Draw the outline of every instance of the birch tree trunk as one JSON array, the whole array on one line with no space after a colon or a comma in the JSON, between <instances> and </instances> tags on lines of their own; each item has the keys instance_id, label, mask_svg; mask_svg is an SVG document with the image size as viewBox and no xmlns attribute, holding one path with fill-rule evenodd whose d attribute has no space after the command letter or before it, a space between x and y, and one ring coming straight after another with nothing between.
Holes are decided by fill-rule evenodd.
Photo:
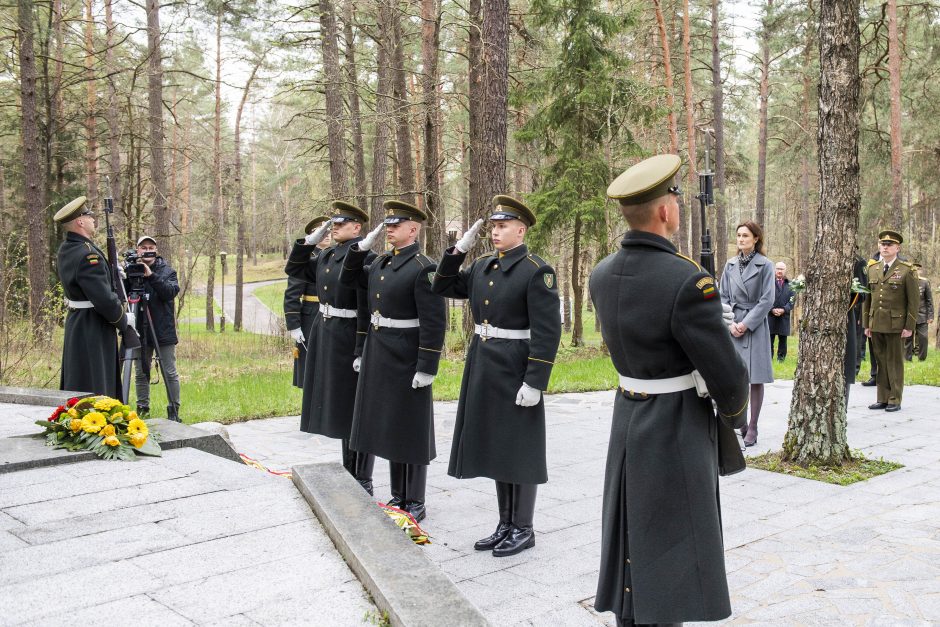
<instances>
[{"instance_id":1,"label":"birch tree trunk","mask_svg":"<svg viewBox=\"0 0 940 627\"><path fill-rule=\"evenodd\" d=\"M805 272L807 288L804 294L804 316L801 322L801 346L783 451L786 459L799 464L838 465L851 457L846 435L846 414L843 365L846 347L846 316L848 311L860 199L858 149L859 125L859 0L823 0L820 4L819 37L819 56L820 60L818 154L820 177L820 202L813 256Z\"/></svg>"},{"instance_id":2,"label":"birch tree trunk","mask_svg":"<svg viewBox=\"0 0 940 627\"><path fill-rule=\"evenodd\" d=\"M251 86L256 77L264 58L263 56L254 66L244 88L237 110L234 132L234 177L236 200L236 220L237 224L236 249L235 310L233 323L235 332L242 331L244 260L246 241L245 216L241 156L241 123L244 107L247 101Z\"/></svg>"},{"instance_id":3,"label":"birch tree trunk","mask_svg":"<svg viewBox=\"0 0 940 627\"><path fill-rule=\"evenodd\" d=\"M206 329L213 332L215 328L214 317L214 299L215 265L216 253L224 249L222 222L222 180L221 147L221 36L223 7L219 6L216 18L216 66L213 155L213 177L211 226L210 230L212 240L208 245L209 250L206 295ZM220 322L220 331L224 331L224 310Z\"/></svg>"}]
</instances>

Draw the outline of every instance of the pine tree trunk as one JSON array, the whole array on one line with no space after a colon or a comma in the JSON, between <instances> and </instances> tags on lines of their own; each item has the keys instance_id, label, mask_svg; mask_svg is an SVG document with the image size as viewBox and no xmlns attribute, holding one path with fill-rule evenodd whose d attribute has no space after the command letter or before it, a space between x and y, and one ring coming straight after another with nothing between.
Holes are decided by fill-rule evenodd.
<instances>
[{"instance_id":1,"label":"pine tree trunk","mask_svg":"<svg viewBox=\"0 0 940 627\"><path fill-rule=\"evenodd\" d=\"M43 335L47 332L43 308L45 295L48 288L48 262L49 258L46 201L42 175L41 151L37 107L33 22L33 2L29 0L17 0L18 11L20 82L24 184L23 196L27 227L27 239L29 294L29 312L35 334Z\"/></svg>"},{"instance_id":2,"label":"pine tree trunk","mask_svg":"<svg viewBox=\"0 0 940 627\"><path fill-rule=\"evenodd\" d=\"M94 43L94 27L93 4L92 0L85 0L84 4L85 12L85 28L84 32L85 52L84 60L86 77L86 99L85 124L86 140L86 195L88 199L88 207L98 207L98 197L97 163L98 155L96 117L97 98L95 72Z\"/></svg>"},{"instance_id":3,"label":"pine tree trunk","mask_svg":"<svg viewBox=\"0 0 940 627\"><path fill-rule=\"evenodd\" d=\"M712 100L714 135L715 139L714 152L715 174L714 182L715 190L715 210L716 218L713 249L715 253L715 265L716 275L719 279L727 259L727 249L728 229L724 191L725 187L725 158L723 102L723 88L721 73L719 0L711 0L712 88Z\"/></svg>"},{"instance_id":4,"label":"pine tree trunk","mask_svg":"<svg viewBox=\"0 0 940 627\"><path fill-rule=\"evenodd\" d=\"M353 5L352 0L347 0L344 4L345 63L347 86L347 97L349 112L354 168L356 205L366 210L367 196L366 168L364 158L364 146L358 86L358 73L356 61L355 35L353 29Z\"/></svg>"},{"instance_id":5,"label":"pine tree trunk","mask_svg":"<svg viewBox=\"0 0 940 627\"><path fill-rule=\"evenodd\" d=\"M820 66L818 154L820 177L820 206L817 218L817 233L812 258L805 271L807 286L804 296L804 317L801 323L800 352L783 452L786 459L804 465L840 464L850 457L846 434L846 411L844 393L843 363L846 347L846 314L848 310L860 198L858 150L859 124L859 0L822 0L820 8L819 35Z\"/></svg>"},{"instance_id":6,"label":"pine tree trunk","mask_svg":"<svg viewBox=\"0 0 940 627\"><path fill-rule=\"evenodd\" d=\"M212 240L208 245L209 250L208 263L206 305L206 329L214 332L214 294L215 272L215 254L224 249L222 222L222 177L221 154L221 40L222 16L222 10L220 6L216 18L216 64L213 163L212 217L210 216ZM225 314L223 310L220 320L220 330L224 331Z\"/></svg>"},{"instance_id":7,"label":"pine tree trunk","mask_svg":"<svg viewBox=\"0 0 940 627\"><path fill-rule=\"evenodd\" d=\"M766 219L765 200L766 178L766 157L768 137L768 110L769 88L770 50L770 13L773 8L773 0L767 0L760 38L760 68L759 101L758 154L758 166L755 206L755 219L758 224L765 228Z\"/></svg>"},{"instance_id":8,"label":"pine tree trunk","mask_svg":"<svg viewBox=\"0 0 940 627\"><path fill-rule=\"evenodd\" d=\"M903 216L902 157L901 114L901 54L899 48L898 33L897 0L887 0L888 40L888 62L890 93L890 137L891 159L891 211L890 222L894 228L900 228L904 225Z\"/></svg>"},{"instance_id":9,"label":"pine tree trunk","mask_svg":"<svg viewBox=\"0 0 940 627\"><path fill-rule=\"evenodd\" d=\"M235 310L233 324L235 333L242 330L243 304L244 260L246 245L246 235L241 156L241 122L245 105L247 101L251 86L263 61L263 55L254 66L243 91L236 114L234 133L234 179L236 199L236 227L237 231L236 240Z\"/></svg>"},{"instance_id":10,"label":"pine tree trunk","mask_svg":"<svg viewBox=\"0 0 940 627\"><path fill-rule=\"evenodd\" d=\"M64 21L62 0L53 0L53 29L55 37L54 70L47 116L47 139L46 162L45 166L46 174L46 198L50 197L53 192L58 198L63 194L65 171L65 160L59 147L59 127L63 119L62 81L64 64Z\"/></svg>"},{"instance_id":11,"label":"pine tree trunk","mask_svg":"<svg viewBox=\"0 0 940 627\"><path fill-rule=\"evenodd\" d=\"M675 112L673 78L671 66L671 56L669 38L667 33L660 0L653 0L662 49L667 106L667 116L670 140L670 153L678 155L678 134L677 121Z\"/></svg>"},{"instance_id":12,"label":"pine tree trunk","mask_svg":"<svg viewBox=\"0 0 940 627\"><path fill-rule=\"evenodd\" d=\"M439 150L441 127L440 98L438 89L439 79L439 65L438 60L440 39L441 10L439 0L422 0L422 61L423 71L421 79L423 98L423 137L424 149L423 172L424 206L428 215L424 236L427 254L434 259L439 259L445 248L444 244L445 238L444 227L446 216L441 203L441 179L440 174L441 162Z\"/></svg>"},{"instance_id":13,"label":"pine tree trunk","mask_svg":"<svg viewBox=\"0 0 940 627\"><path fill-rule=\"evenodd\" d=\"M810 143L807 139L804 144L806 148L800 152L801 165L800 214L798 220L798 230L799 234L796 263L796 267L801 269L805 267L809 260L809 249L812 238L812 209L810 201L811 177ZM807 29L806 42L803 53L803 63L804 71L802 79L803 85L801 104L801 117L805 134L809 136L813 125L810 114L810 103L813 95L812 90L812 78L810 73L814 48L816 44L811 29ZM815 13L812 0L807 5L811 15L815 17ZM797 320L793 320L794 326Z\"/></svg>"},{"instance_id":14,"label":"pine tree trunk","mask_svg":"<svg viewBox=\"0 0 940 627\"><path fill-rule=\"evenodd\" d=\"M148 99L150 138L150 167L153 190L153 211L155 236L162 245L161 255L171 264L173 247L167 203L166 176L164 161L164 136L162 82L163 76L162 65L161 36L159 16L160 5L159 0L147 0L148 46Z\"/></svg>"},{"instance_id":15,"label":"pine tree trunk","mask_svg":"<svg viewBox=\"0 0 940 627\"><path fill-rule=\"evenodd\" d=\"M346 145L344 128L343 81L341 70L339 65L338 36L335 11L332 0L319 0L322 61L324 74L326 119L330 168L331 194L334 199L345 199L348 192L348 178L346 162Z\"/></svg>"},{"instance_id":16,"label":"pine tree trunk","mask_svg":"<svg viewBox=\"0 0 940 627\"><path fill-rule=\"evenodd\" d=\"M571 283L573 294L573 322L571 334L571 346L576 347L584 346L583 331L583 300L584 290L581 259L582 255L582 220L580 214L575 215L572 252Z\"/></svg>"},{"instance_id":17,"label":"pine tree trunk","mask_svg":"<svg viewBox=\"0 0 940 627\"><path fill-rule=\"evenodd\" d=\"M379 39L376 43L377 49L377 79L375 114L375 134L373 142L373 165L371 181L371 197L370 222L376 224L384 218L382 205L384 200L388 163L388 146L390 135L390 121L393 105L391 93L392 89L392 52L390 48L392 36L392 9L389 5L390 0L378 0L378 19Z\"/></svg>"},{"instance_id":18,"label":"pine tree trunk","mask_svg":"<svg viewBox=\"0 0 940 627\"><path fill-rule=\"evenodd\" d=\"M106 121L108 125L109 139L109 153L110 191L115 209L114 215L118 216L122 215L123 200L121 185L120 125L120 116L117 103L118 97L115 84L117 69L114 59L114 25L112 11L112 0L105 0L106 37L105 64L108 74L108 101L106 111ZM115 225L116 231L121 225Z\"/></svg>"},{"instance_id":19,"label":"pine tree trunk","mask_svg":"<svg viewBox=\"0 0 940 627\"><path fill-rule=\"evenodd\" d=\"M688 173L687 192L693 194L698 187L696 162L697 164L693 94L691 47L691 32L689 0L684 0L683 27L683 37L682 42L684 58L685 100L685 105L687 140ZM690 205L690 211L685 212L691 220L691 247L686 237L682 237L681 243L684 247L683 252L697 258L701 248L701 229L700 212L695 210L694 198ZM681 223L684 227L687 221L683 219Z\"/></svg>"}]
</instances>

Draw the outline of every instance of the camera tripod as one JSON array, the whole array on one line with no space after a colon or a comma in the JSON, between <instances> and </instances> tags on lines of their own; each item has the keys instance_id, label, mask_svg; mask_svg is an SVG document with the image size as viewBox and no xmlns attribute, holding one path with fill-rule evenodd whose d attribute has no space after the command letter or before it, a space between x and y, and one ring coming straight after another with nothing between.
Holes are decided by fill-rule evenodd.
<instances>
[{"instance_id":1,"label":"camera tripod","mask_svg":"<svg viewBox=\"0 0 940 627\"><path fill-rule=\"evenodd\" d=\"M133 361L141 359L141 367L145 375L151 376L151 366L142 359L149 340L153 349L153 364L158 372L162 372L160 351L149 307L149 295L144 290L139 277L130 276L131 286L127 299L129 313L133 314L135 321L140 313L146 317L147 325L147 332L141 335L141 347L128 351L124 359L122 376L123 398L129 400L130 385L133 374ZM172 402L169 387L165 377L162 377L168 400L167 412L169 420L180 422L177 408ZM151 384L159 383L159 375L157 380L151 380Z\"/></svg>"}]
</instances>

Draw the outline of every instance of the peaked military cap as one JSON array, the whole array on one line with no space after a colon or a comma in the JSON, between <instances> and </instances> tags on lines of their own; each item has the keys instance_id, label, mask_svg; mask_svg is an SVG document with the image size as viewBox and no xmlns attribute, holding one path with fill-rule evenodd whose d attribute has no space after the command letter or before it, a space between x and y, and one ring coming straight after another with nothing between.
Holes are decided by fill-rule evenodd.
<instances>
[{"instance_id":1,"label":"peaked military cap","mask_svg":"<svg viewBox=\"0 0 940 627\"><path fill-rule=\"evenodd\" d=\"M388 200L383 203L385 210L385 215L384 224L395 224L410 220L418 222L424 222L427 218L427 214L411 204L397 200Z\"/></svg>"},{"instance_id":2,"label":"peaked military cap","mask_svg":"<svg viewBox=\"0 0 940 627\"><path fill-rule=\"evenodd\" d=\"M331 219L326 216L321 215L312 219L304 228L304 233L309 234L324 222L325 222Z\"/></svg>"},{"instance_id":3,"label":"peaked military cap","mask_svg":"<svg viewBox=\"0 0 940 627\"><path fill-rule=\"evenodd\" d=\"M674 177L681 165L681 159L675 154L664 154L648 158L632 166L616 178L609 186L607 190L607 195L625 205L637 205L660 197L670 193L681 193L674 183Z\"/></svg>"},{"instance_id":4,"label":"peaked military cap","mask_svg":"<svg viewBox=\"0 0 940 627\"><path fill-rule=\"evenodd\" d=\"M341 223L351 221L362 223L367 223L369 219L369 215L365 211L353 204L342 201L332 201L331 206L332 211L331 216L332 223Z\"/></svg>"},{"instance_id":5,"label":"peaked military cap","mask_svg":"<svg viewBox=\"0 0 940 627\"><path fill-rule=\"evenodd\" d=\"M493 198L494 212L489 218L489 220L505 220L518 219L530 227L536 223L536 218L534 213L522 202L508 195L497 195Z\"/></svg>"},{"instance_id":6,"label":"peaked military cap","mask_svg":"<svg viewBox=\"0 0 940 627\"><path fill-rule=\"evenodd\" d=\"M899 244L903 244L903 237L896 231L888 229L885 229L880 232L878 237L880 242L891 242Z\"/></svg>"},{"instance_id":7,"label":"peaked military cap","mask_svg":"<svg viewBox=\"0 0 940 627\"><path fill-rule=\"evenodd\" d=\"M83 210L86 204L86 196L79 196L62 207L54 216L54 221L61 224L68 222L83 215L90 215L92 212Z\"/></svg>"}]
</instances>

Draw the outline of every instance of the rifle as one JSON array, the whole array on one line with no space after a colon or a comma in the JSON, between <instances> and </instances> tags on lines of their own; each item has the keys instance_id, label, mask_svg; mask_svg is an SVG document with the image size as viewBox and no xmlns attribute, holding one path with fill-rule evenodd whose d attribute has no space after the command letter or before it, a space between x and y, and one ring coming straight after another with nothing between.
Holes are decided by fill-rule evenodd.
<instances>
[{"instance_id":1,"label":"rifle","mask_svg":"<svg viewBox=\"0 0 940 627\"><path fill-rule=\"evenodd\" d=\"M112 286L119 299L126 308L128 303L127 293L120 272L116 242L110 216L113 212L113 199L111 195L110 177L106 177L107 192L104 198L104 212L106 228L107 250L108 262L111 268ZM132 363L135 356L135 350L141 346L140 340L134 328L126 325L121 333L123 341L122 362L122 396L121 401L126 404L129 399L129 391L132 372Z\"/></svg>"}]
</instances>

